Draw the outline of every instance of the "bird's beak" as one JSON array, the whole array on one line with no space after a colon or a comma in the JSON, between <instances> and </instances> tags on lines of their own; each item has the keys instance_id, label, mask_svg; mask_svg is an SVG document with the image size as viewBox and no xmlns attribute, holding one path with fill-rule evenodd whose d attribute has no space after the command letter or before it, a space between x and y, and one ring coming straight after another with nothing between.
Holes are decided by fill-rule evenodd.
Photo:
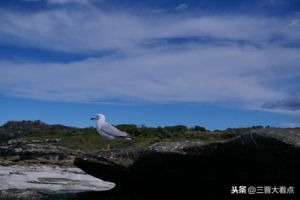
<instances>
[{"instance_id":1,"label":"bird's beak","mask_svg":"<svg viewBox=\"0 0 300 200\"><path fill-rule=\"evenodd\" d=\"M97 118L93 117L89 120L93 120Z\"/></svg>"}]
</instances>

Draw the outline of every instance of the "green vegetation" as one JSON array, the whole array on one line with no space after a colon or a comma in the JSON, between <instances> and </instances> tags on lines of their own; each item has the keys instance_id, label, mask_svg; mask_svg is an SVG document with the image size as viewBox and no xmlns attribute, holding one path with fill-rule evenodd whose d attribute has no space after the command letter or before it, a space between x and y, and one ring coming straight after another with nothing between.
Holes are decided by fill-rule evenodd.
<instances>
[{"instance_id":1,"label":"green vegetation","mask_svg":"<svg viewBox=\"0 0 300 200\"><path fill-rule=\"evenodd\" d=\"M104 147L106 140L100 136L98 134L94 127L82 128L69 127L61 125L49 125L39 120L33 121L28 121L24 120L22 121L10 121L1 126L0 127L0 144L3 144L12 139L39 140L56 138L60 140L54 145L63 146L72 149L76 149L86 151L91 151L98 150ZM133 140L114 140L110 143L112 148L123 149L139 149L153 144L159 142L186 140L198 140L206 142L225 140L227 140L237 136L251 129L258 128L264 128L261 126L256 126L245 128L229 128L225 130L216 130L211 132L200 126L195 126L191 128L181 125L160 127L147 127L143 125L138 126L133 124L121 124L115 126L119 129L126 132L132 136Z\"/></svg>"}]
</instances>

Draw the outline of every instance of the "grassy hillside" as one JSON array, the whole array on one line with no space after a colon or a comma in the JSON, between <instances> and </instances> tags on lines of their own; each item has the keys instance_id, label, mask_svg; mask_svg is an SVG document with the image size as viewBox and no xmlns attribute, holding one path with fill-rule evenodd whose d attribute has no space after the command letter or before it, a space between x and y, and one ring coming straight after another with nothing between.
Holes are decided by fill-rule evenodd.
<instances>
[{"instance_id":1,"label":"grassy hillside","mask_svg":"<svg viewBox=\"0 0 300 200\"><path fill-rule=\"evenodd\" d=\"M33 121L28 121L25 120L21 121L10 121L1 126L0 127L0 144L3 145L10 139L39 140L56 138L60 140L54 145L63 146L72 149L87 151L99 150L104 147L106 140L100 136L98 134L94 127L82 128L69 127L61 125L49 125L39 120ZM130 124L123 124L115 126L121 130L125 131L133 137L133 140L115 140L111 142L111 147L119 149L134 149L146 147L157 142L187 140L200 140L205 142L209 142L219 140L225 140L230 139L251 129L256 128L263 128L260 126L256 126L244 128L229 128L225 130L216 130L211 132L200 126L189 128L183 125L160 127L153 128L155 127L138 126Z\"/></svg>"}]
</instances>

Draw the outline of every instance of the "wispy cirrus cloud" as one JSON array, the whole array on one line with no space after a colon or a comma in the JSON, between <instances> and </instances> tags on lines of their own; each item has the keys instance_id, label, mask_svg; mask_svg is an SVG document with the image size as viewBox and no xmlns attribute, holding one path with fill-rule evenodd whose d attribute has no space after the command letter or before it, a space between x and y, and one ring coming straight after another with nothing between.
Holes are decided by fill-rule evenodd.
<instances>
[{"instance_id":1,"label":"wispy cirrus cloud","mask_svg":"<svg viewBox=\"0 0 300 200\"><path fill-rule=\"evenodd\" d=\"M188 5L184 4L181 4L177 6L175 10L179 11L180 10L184 10L188 9Z\"/></svg>"},{"instance_id":2,"label":"wispy cirrus cloud","mask_svg":"<svg viewBox=\"0 0 300 200\"><path fill-rule=\"evenodd\" d=\"M47 0L49 4L59 4L74 3L82 3L80 4L88 5L90 1L91 0Z\"/></svg>"},{"instance_id":3,"label":"wispy cirrus cloud","mask_svg":"<svg viewBox=\"0 0 300 200\"><path fill-rule=\"evenodd\" d=\"M0 20L1 27L0 32L2 42L13 41L21 44L62 51L95 51L101 49L130 49L142 42L146 40L160 38L193 37L208 37L221 40L245 41L259 45L263 45L279 37L284 39L284 41L292 42L299 39L299 35L296 34L300 27L288 26L291 20L285 19L279 19L229 15L213 16L195 16L189 17L157 14L150 17L140 16L130 12L124 12L120 11L115 13L107 12L89 7L87 10L73 9L51 10L42 12L26 13L13 12L3 10Z\"/></svg>"},{"instance_id":4,"label":"wispy cirrus cloud","mask_svg":"<svg viewBox=\"0 0 300 200\"><path fill-rule=\"evenodd\" d=\"M167 52L163 49L132 56L90 59L75 63L61 64L50 63L41 65L32 63L24 64L1 63L1 68L4 73L0 81L1 91L7 93L8 90L11 95L39 99L61 101L100 101L111 99L121 99L125 101L146 102L222 102L226 101L235 102L248 102L257 103L266 101L270 98L284 98L285 93L265 84L274 81L275 77L271 78L270 67L276 60L270 60L266 66L265 55L276 58L277 52L272 49L258 53L252 48L242 50L238 47L203 47L193 45L183 51ZM288 56L291 51L280 53Z\"/></svg>"},{"instance_id":5,"label":"wispy cirrus cloud","mask_svg":"<svg viewBox=\"0 0 300 200\"><path fill-rule=\"evenodd\" d=\"M88 55L88 59L64 64L60 63L37 63L33 60L25 62L7 61L0 61L1 72L0 89L3 94L38 99L59 101L86 102L100 102L112 99L121 99L128 102L239 102L250 104L256 104L258 109L262 103L272 99L284 99L290 95L290 91L286 89L287 80L291 78L297 79L300 75L297 69L300 62L300 54L297 48L281 45L285 43L296 42L300 41L299 26L289 26L290 19L286 18L257 17L238 14L215 14L200 16L194 14L189 16L168 14L161 12L155 12L151 15L139 15L133 10L109 12L90 6L84 8L64 9L50 9L46 11L26 13L3 10L0 20L0 42L25 47L29 46L53 51L74 52ZM99 54L107 49L113 53L100 58ZM55 0L48 2L63 4L69 1ZM279 88L276 84L279 79L283 84Z\"/></svg>"}]
</instances>

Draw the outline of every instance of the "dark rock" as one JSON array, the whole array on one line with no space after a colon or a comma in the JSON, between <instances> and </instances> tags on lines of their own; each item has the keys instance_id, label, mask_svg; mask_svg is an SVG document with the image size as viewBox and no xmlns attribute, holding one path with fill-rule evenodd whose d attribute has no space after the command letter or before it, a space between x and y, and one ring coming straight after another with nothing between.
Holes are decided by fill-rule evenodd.
<instances>
[{"instance_id":1,"label":"dark rock","mask_svg":"<svg viewBox=\"0 0 300 200\"><path fill-rule=\"evenodd\" d=\"M300 187L300 129L262 129L248 132L228 141L222 142L215 142L206 144L201 142L183 142L157 143L141 151L129 151L116 150L105 152L101 151L88 155L77 157L73 163L87 173L103 180L116 183L116 187L111 191L121 199L128 194L133 194L141 197L173 199L190 198L196 195L204 199L213 199L222 198L226 196L230 198L254 198L250 195L239 196L231 194L232 186L273 186L284 186L288 187L291 186L295 188L295 194L286 195L282 194L277 195L278 198L290 199L298 199ZM269 197L265 195L255 197L264 199ZM271 198L276 198L275 193Z\"/></svg>"},{"instance_id":2,"label":"dark rock","mask_svg":"<svg viewBox=\"0 0 300 200\"><path fill-rule=\"evenodd\" d=\"M8 159L9 161L16 162L20 161L20 157L21 156L18 155L14 156Z\"/></svg>"},{"instance_id":3,"label":"dark rock","mask_svg":"<svg viewBox=\"0 0 300 200\"><path fill-rule=\"evenodd\" d=\"M60 139L46 139L45 142L48 143L54 143L59 142Z\"/></svg>"},{"instance_id":4,"label":"dark rock","mask_svg":"<svg viewBox=\"0 0 300 200\"><path fill-rule=\"evenodd\" d=\"M19 165L38 164L44 164L64 166L72 166L75 156L82 155L83 152L71 150L65 148L52 145L49 143L57 142L57 139L51 139L46 140L34 140L28 141L24 140L12 140L8 141L7 146L0 147L0 165L4 165L7 166L15 164L14 162L18 162Z\"/></svg>"},{"instance_id":5,"label":"dark rock","mask_svg":"<svg viewBox=\"0 0 300 200\"><path fill-rule=\"evenodd\" d=\"M6 190L1 190L0 193L0 199L10 199L27 200L40 200L42 196L42 195L35 191L31 190L24 191L24 190L13 189L10 189Z\"/></svg>"}]
</instances>

